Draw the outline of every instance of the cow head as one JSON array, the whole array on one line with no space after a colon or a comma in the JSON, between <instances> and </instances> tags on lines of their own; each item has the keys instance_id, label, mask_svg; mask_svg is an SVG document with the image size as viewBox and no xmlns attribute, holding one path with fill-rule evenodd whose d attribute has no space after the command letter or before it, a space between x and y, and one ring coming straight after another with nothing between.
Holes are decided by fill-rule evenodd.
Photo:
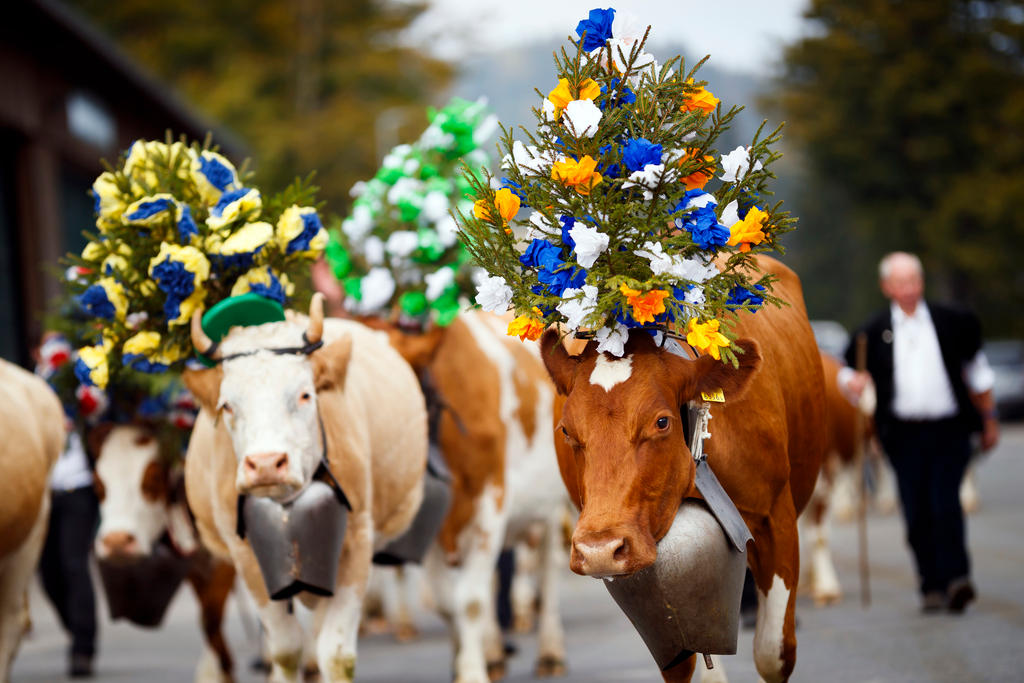
<instances>
[{"instance_id":1,"label":"cow head","mask_svg":"<svg viewBox=\"0 0 1024 683\"><path fill-rule=\"evenodd\" d=\"M581 513L572 538L570 565L575 573L599 577L629 575L654 563L657 543L667 532L684 497L691 494L696 469L684 433L681 412L686 403L703 392L722 388L730 401L739 398L760 362L758 347L752 340L735 342L743 351L738 369L707 356L689 361L656 346L649 332L633 331L622 358L596 352L591 342L579 357L569 355L560 342L558 331L551 329L541 338L543 360L560 393L566 396L556 436L563 478Z\"/></svg>"},{"instance_id":2,"label":"cow head","mask_svg":"<svg viewBox=\"0 0 1024 683\"><path fill-rule=\"evenodd\" d=\"M100 524L96 538L95 553L100 560L128 561L149 555L156 543L165 532L168 524L167 506L170 487L170 471L160 452L158 441L148 427L136 424L108 425L96 429L90 436L90 450L96 459L94 478L94 484L100 499Z\"/></svg>"},{"instance_id":3,"label":"cow head","mask_svg":"<svg viewBox=\"0 0 1024 683\"><path fill-rule=\"evenodd\" d=\"M270 497L283 503L303 490L312 480L321 459L324 447L319 420L318 393L342 387L351 350L351 338L346 336L309 354L275 354L272 349L304 346L303 332L307 343L314 344L321 340L323 327L323 297L317 293L311 304L308 328L293 322L280 322L251 327L233 328L217 349L213 359L225 359L214 368L203 370L187 370L183 376L185 383L204 408L223 422L231 438L237 460L236 487L240 494ZM198 314L192 320L192 342L201 353L211 349L213 342L203 333Z\"/></svg>"}]
</instances>

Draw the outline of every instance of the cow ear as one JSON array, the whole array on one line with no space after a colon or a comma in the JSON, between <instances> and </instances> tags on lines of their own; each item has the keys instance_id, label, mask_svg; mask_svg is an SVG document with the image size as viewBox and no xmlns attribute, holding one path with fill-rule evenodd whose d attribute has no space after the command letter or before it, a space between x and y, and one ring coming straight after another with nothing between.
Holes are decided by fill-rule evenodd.
<instances>
[{"instance_id":1,"label":"cow ear","mask_svg":"<svg viewBox=\"0 0 1024 683\"><path fill-rule=\"evenodd\" d=\"M388 330L390 343L416 371L424 369L432 360L444 337L444 327L435 326L423 334L408 334L394 328Z\"/></svg>"},{"instance_id":2,"label":"cow ear","mask_svg":"<svg viewBox=\"0 0 1024 683\"><path fill-rule=\"evenodd\" d=\"M182 375L183 382L202 407L212 414L216 414L219 401L220 388L223 380L223 372L220 366L206 369L186 369Z\"/></svg>"},{"instance_id":3,"label":"cow ear","mask_svg":"<svg viewBox=\"0 0 1024 683\"><path fill-rule=\"evenodd\" d=\"M549 328L543 334L540 341L542 359L559 393L567 396L571 391L576 371L580 363L580 357L570 355L564 347L561 340L559 331L555 328Z\"/></svg>"},{"instance_id":4,"label":"cow ear","mask_svg":"<svg viewBox=\"0 0 1024 683\"><path fill-rule=\"evenodd\" d=\"M349 334L339 339L314 352L310 357L313 367L315 388L317 392L343 387L352 349L352 338Z\"/></svg>"},{"instance_id":5,"label":"cow ear","mask_svg":"<svg viewBox=\"0 0 1024 683\"><path fill-rule=\"evenodd\" d=\"M142 493L145 499L151 502L162 502L168 500L169 490L169 471L165 464L157 460L148 463L144 471L141 486Z\"/></svg>"},{"instance_id":6,"label":"cow ear","mask_svg":"<svg viewBox=\"0 0 1024 683\"><path fill-rule=\"evenodd\" d=\"M739 365L735 368L730 363L724 363L709 356L703 356L697 360L696 393L711 392L721 389L727 401L738 399L742 396L761 363L761 357L759 347L755 341L748 339L742 339L733 343Z\"/></svg>"}]
</instances>

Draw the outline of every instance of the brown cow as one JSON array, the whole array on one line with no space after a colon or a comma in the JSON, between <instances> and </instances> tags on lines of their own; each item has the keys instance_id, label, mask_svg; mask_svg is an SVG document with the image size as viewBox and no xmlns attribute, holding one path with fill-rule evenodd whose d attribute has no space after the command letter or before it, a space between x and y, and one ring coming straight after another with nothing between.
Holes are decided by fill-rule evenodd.
<instances>
[{"instance_id":1,"label":"brown cow","mask_svg":"<svg viewBox=\"0 0 1024 683\"><path fill-rule=\"evenodd\" d=\"M569 502L558 479L554 440L549 429L556 393L539 358L537 346L506 336L507 322L496 315L471 310L458 316L450 326L417 336L391 332L392 343L415 368L429 376L427 391L435 391L441 406L438 436L441 450L452 473L452 506L439 534L439 543L424 563L440 609L451 621L455 643L455 680L459 683L486 683L488 675L499 676L504 668L503 648L494 613L493 576L499 551L531 536L538 546L541 593L536 671L537 676L562 675L566 669L564 634L558 607L558 575L564 568L562 521Z\"/></svg>"},{"instance_id":2,"label":"brown cow","mask_svg":"<svg viewBox=\"0 0 1024 683\"><path fill-rule=\"evenodd\" d=\"M47 482L50 470L59 455L64 442L64 414L59 401L45 381L10 363L0 360L0 429L4 442L0 455L0 681L7 681L10 667L22 636L29 626L28 585L41 553L46 533L50 504Z\"/></svg>"},{"instance_id":3,"label":"brown cow","mask_svg":"<svg viewBox=\"0 0 1024 683\"><path fill-rule=\"evenodd\" d=\"M200 617L206 646L196 668L195 681L232 681L232 658L222 631L225 606L234 584L235 571L231 563L214 557L197 542L184 494L182 473L169 465L170 458L161 454L157 439L147 425L105 423L91 430L88 440L91 452L96 458L94 482L100 501L100 523L94 552L100 561L120 569L137 567L133 580L146 581L147 575L138 573L153 565L147 563L161 544L166 556L185 555L180 564L200 603ZM154 581L167 579L167 565L160 565L148 579ZM112 603L122 596L108 596Z\"/></svg>"},{"instance_id":4,"label":"brown cow","mask_svg":"<svg viewBox=\"0 0 1024 683\"><path fill-rule=\"evenodd\" d=\"M570 356L559 342L559 332L549 329L542 338L543 358L560 392L566 396L556 441L563 481L581 513L572 540L570 567L577 573L598 577L628 576L655 562L657 541L666 534L683 498L700 496L694 485L695 465L683 433L681 410L704 391L724 390L725 404L713 404L707 453L710 465L737 507L754 537L747 559L758 589L759 604L754 645L755 664L763 679L772 683L788 680L796 660L794 610L799 571L797 516L811 495L824 448L821 365L796 274L778 262L761 256L759 268L779 276L773 291L790 305L766 308L754 314L741 311L735 329L740 350L738 369L706 356L691 362L656 346L650 333L633 330L622 359L598 353L590 343L579 357ZM662 672L665 680L688 681L694 670L694 656Z\"/></svg>"}]
</instances>

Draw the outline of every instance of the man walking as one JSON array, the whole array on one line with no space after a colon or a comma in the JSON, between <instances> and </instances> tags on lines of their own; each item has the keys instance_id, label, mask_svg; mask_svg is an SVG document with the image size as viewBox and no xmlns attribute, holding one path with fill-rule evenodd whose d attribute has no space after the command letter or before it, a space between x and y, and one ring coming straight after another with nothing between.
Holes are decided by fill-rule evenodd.
<instances>
[{"instance_id":1,"label":"man walking","mask_svg":"<svg viewBox=\"0 0 1024 683\"><path fill-rule=\"evenodd\" d=\"M882 259L879 270L882 293L890 300L890 306L873 317L861 328L867 339L867 373L844 369L838 379L852 395L859 396L870 376L877 390L876 430L896 473L907 535L919 577L923 611L930 612L945 609L958 614L977 596L971 580L964 519L959 500L959 488L971 454L970 435L980 431L982 449L992 449L1000 437L992 390L994 376L981 351L981 326L974 313L923 300L924 276L920 260L915 255L896 251ZM845 355L849 367L855 364L856 342L852 342Z\"/></svg>"}]
</instances>

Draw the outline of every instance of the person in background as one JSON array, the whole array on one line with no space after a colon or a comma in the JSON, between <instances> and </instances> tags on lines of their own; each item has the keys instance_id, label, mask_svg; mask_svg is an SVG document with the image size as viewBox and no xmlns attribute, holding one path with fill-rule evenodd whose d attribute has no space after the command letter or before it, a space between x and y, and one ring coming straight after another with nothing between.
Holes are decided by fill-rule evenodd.
<instances>
[{"instance_id":1,"label":"person in background","mask_svg":"<svg viewBox=\"0 0 1024 683\"><path fill-rule=\"evenodd\" d=\"M98 498L94 489L92 468L81 438L73 425L69 425L67 442L50 475L51 507L47 536L40 560L39 571L45 593L57 612L63 626L71 637L68 672L72 678L92 678L97 630L95 594L89 569L89 556L98 519ZM48 379L59 366L70 358L71 347L58 334L45 337L36 354L36 373Z\"/></svg>"},{"instance_id":2,"label":"person in background","mask_svg":"<svg viewBox=\"0 0 1024 683\"><path fill-rule=\"evenodd\" d=\"M980 324L974 313L923 299L924 275L921 261L911 253L895 252L883 257L879 269L881 289L891 305L868 320L852 337L846 356L848 367L840 371L839 384L857 399L871 376L877 391L875 422L878 436L895 470L907 534L920 582L923 611L961 613L977 595L971 579L964 518L959 501L959 488L971 454L971 433L981 433L981 448L991 450L1000 436L992 389L995 377L981 350L982 339ZM861 331L867 336L866 372L856 372L856 339Z\"/></svg>"}]
</instances>

